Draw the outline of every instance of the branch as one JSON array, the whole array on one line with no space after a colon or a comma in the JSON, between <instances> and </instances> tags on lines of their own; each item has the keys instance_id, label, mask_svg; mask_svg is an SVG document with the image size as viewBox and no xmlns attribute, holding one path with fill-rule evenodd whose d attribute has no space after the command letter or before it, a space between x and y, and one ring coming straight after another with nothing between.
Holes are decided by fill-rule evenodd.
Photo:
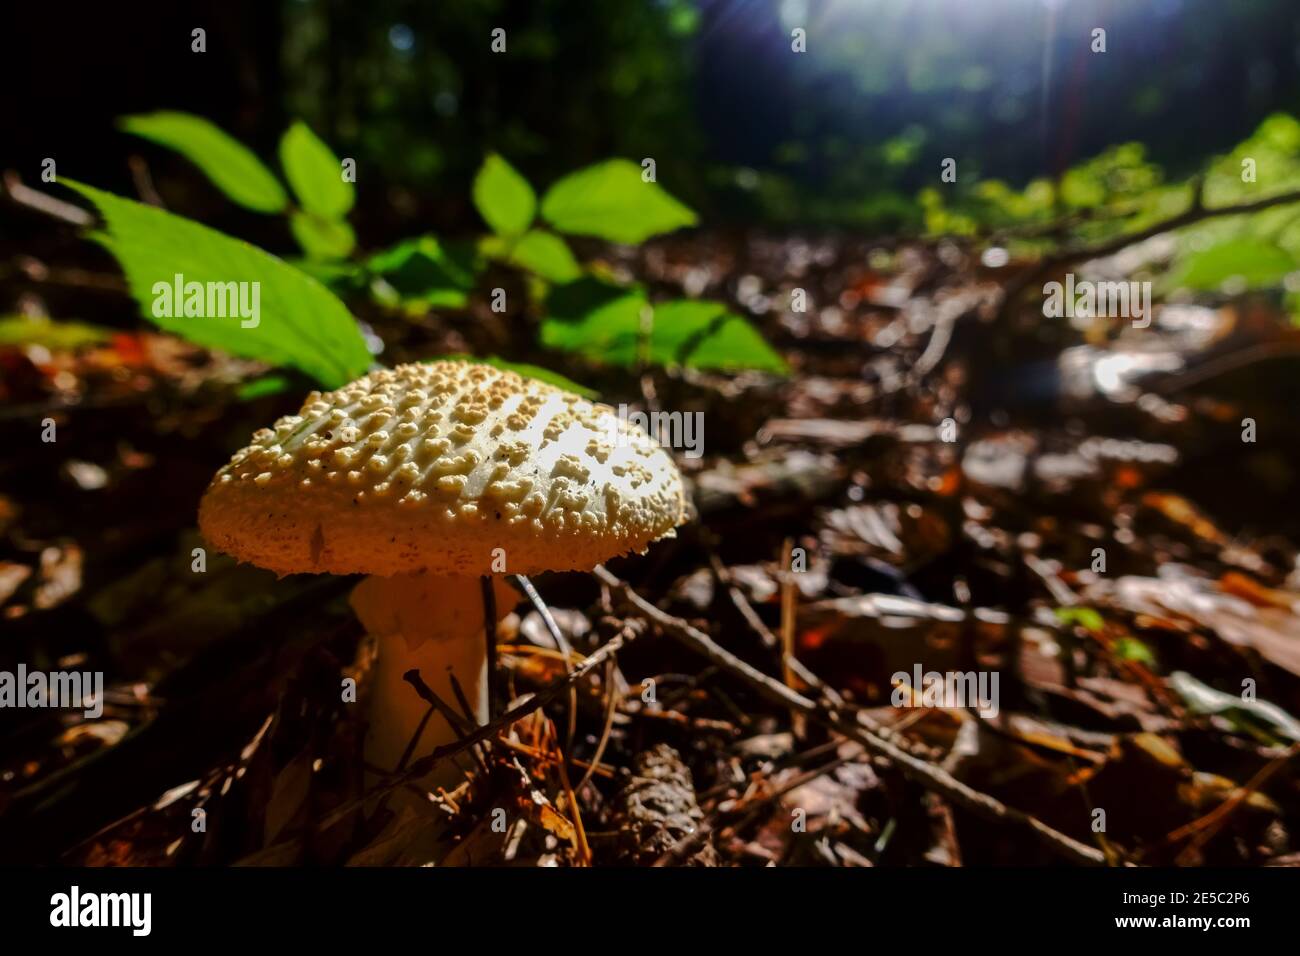
<instances>
[{"instance_id":1,"label":"branch","mask_svg":"<svg viewBox=\"0 0 1300 956\"><path fill-rule=\"evenodd\" d=\"M1295 190L1260 199L1211 208L1205 207L1203 201L1203 179L1199 178L1193 184L1193 198L1187 209L1176 215L1132 233L1122 234L1094 244L1077 244L1045 257L1019 277L1006 284L999 318L1004 318L1020 294L1063 266L1113 255L1130 246L1161 234L1182 228L1204 220L1226 216L1251 214L1279 206L1300 202L1300 190Z\"/></svg>"},{"instance_id":2,"label":"branch","mask_svg":"<svg viewBox=\"0 0 1300 956\"><path fill-rule=\"evenodd\" d=\"M599 579L668 634L750 685L762 696L780 706L799 710L815 721L862 745L871 751L896 763L905 777L943 796L952 802L985 819L1018 825L1031 831L1046 847L1078 864L1103 866L1107 861L1101 852L1057 831L1041 821L963 783L944 770L908 753L889 741L838 714L831 712L740 659L687 622L666 613L637 594L631 587L599 565L594 572Z\"/></svg>"},{"instance_id":3,"label":"branch","mask_svg":"<svg viewBox=\"0 0 1300 956\"><path fill-rule=\"evenodd\" d=\"M568 674L552 682L496 719L475 729L457 741L440 746L405 769L387 774L381 783L363 796L341 806L322 820L317 830L327 829L370 801L427 775L439 762L462 752L482 741L489 739L519 720L534 712L564 692L642 633L640 621L628 621L622 630L580 663Z\"/></svg>"},{"instance_id":4,"label":"branch","mask_svg":"<svg viewBox=\"0 0 1300 956\"><path fill-rule=\"evenodd\" d=\"M52 197L24 185L16 172L7 169L3 178L6 191L10 199L19 204L74 225L82 227L89 226L95 221L91 214L77 206Z\"/></svg>"}]
</instances>

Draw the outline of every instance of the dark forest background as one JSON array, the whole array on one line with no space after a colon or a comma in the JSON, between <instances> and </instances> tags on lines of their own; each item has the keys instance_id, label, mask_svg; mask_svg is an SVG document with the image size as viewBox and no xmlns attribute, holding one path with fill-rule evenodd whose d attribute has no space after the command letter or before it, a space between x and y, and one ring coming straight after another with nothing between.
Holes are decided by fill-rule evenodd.
<instances>
[{"instance_id":1,"label":"dark forest background","mask_svg":"<svg viewBox=\"0 0 1300 956\"><path fill-rule=\"evenodd\" d=\"M404 0L272 0L247 4L140 0L127 4L15 4L6 11L6 165L31 175L45 156L57 157L62 173L127 193L131 178L123 157L140 145L114 130L117 116L174 108L207 116L266 156L291 118L303 118L342 155L358 159L362 235L377 243L419 224L451 232L476 223L466 188L486 149L498 149L537 183L610 155L656 158L660 180L712 222L866 225L883 230L916 223L915 192L937 178L940 159L952 156L966 173L1022 184L1032 176L1053 175L1115 143L1141 141L1153 161L1177 175L1198 168L1207 156L1241 141L1269 113L1299 107L1300 23L1293 0L860 0L645 0L421 3ZM205 187L190 208L221 229L242 215ZM193 182L183 159L156 158L155 177ZM491 53L488 38L496 26L507 30L508 56ZM1092 54L1088 37L1098 25L1107 30L1107 53ZM806 28L808 53L790 54L790 30ZM207 53L190 52L190 30L207 29Z\"/></svg>"}]
</instances>

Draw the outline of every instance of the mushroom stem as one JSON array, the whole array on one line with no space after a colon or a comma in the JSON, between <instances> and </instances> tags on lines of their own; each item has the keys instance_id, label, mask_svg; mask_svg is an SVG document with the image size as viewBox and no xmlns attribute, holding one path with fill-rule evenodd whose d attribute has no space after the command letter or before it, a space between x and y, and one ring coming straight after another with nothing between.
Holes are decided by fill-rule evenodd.
<instances>
[{"instance_id":1,"label":"mushroom stem","mask_svg":"<svg viewBox=\"0 0 1300 956\"><path fill-rule=\"evenodd\" d=\"M351 603L360 621L380 643L370 695L370 722L365 742L366 762L390 772L395 769L430 707L403 675L416 668L425 684L455 711L460 711L452 681L453 675L473 712L471 718L475 726L486 722L488 714L487 647L484 639L485 609L477 579L470 577L446 577L422 573L388 577L368 576L352 592ZM460 739L458 733L441 713L433 712L412 754L415 759L437 747ZM422 787L454 789L464 775L453 760L445 760L419 782ZM511 611L517 596L499 579L493 578L491 585L496 599L493 626Z\"/></svg>"}]
</instances>

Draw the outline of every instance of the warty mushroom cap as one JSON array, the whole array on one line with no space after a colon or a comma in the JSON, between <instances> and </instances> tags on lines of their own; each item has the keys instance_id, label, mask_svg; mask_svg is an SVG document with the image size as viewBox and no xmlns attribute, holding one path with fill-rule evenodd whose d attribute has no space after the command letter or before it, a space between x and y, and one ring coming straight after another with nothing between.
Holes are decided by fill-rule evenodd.
<instances>
[{"instance_id":1,"label":"warty mushroom cap","mask_svg":"<svg viewBox=\"0 0 1300 956\"><path fill-rule=\"evenodd\" d=\"M263 429L218 472L200 503L199 527L211 546L276 572L480 575L502 570L496 549L503 549L507 573L533 574L546 570L583 570L672 534L685 515L681 476L669 455L642 430L610 409L544 383L481 364L442 361L375 371L329 394L310 393L300 412Z\"/></svg>"}]
</instances>

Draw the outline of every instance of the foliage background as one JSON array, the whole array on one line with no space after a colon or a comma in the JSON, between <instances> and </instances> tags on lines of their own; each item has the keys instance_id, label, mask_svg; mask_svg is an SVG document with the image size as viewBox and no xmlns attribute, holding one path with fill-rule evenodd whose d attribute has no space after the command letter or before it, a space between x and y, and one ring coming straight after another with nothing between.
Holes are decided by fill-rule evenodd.
<instances>
[{"instance_id":1,"label":"foliage background","mask_svg":"<svg viewBox=\"0 0 1300 956\"><path fill-rule=\"evenodd\" d=\"M487 148L505 154L535 184L612 155L657 158L661 182L710 222L899 225L920 223L915 193L935 181L941 158L956 157L963 176L996 177L1020 186L1035 176L1053 176L1119 142L1142 141L1152 161L1180 177L1246 137L1267 114L1297 108L1300 21L1290 0L983 0L647 0L419 3L398 1L271 0L245 4L143 0L125 11L103 4L75 4L76 30L68 7L22 3L7 12L6 151L14 169L35 169L46 155L63 160L66 174L129 195L130 180L114 121L125 114L173 107L206 116L266 157L292 119L303 118L340 154L360 164L359 233L371 247L425 228L454 232L478 226L466 188ZM196 190L190 213L221 230L247 236L249 223L174 158L154 170L171 187ZM1108 30L1108 54L1094 56L1080 39L1096 24ZM188 35L199 24L209 31L203 69L196 69ZM796 24L808 28L809 54L789 55L789 30ZM510 56L492 55L487 38L497 25L508 30Z\"/></svg>"}]
</instances>

